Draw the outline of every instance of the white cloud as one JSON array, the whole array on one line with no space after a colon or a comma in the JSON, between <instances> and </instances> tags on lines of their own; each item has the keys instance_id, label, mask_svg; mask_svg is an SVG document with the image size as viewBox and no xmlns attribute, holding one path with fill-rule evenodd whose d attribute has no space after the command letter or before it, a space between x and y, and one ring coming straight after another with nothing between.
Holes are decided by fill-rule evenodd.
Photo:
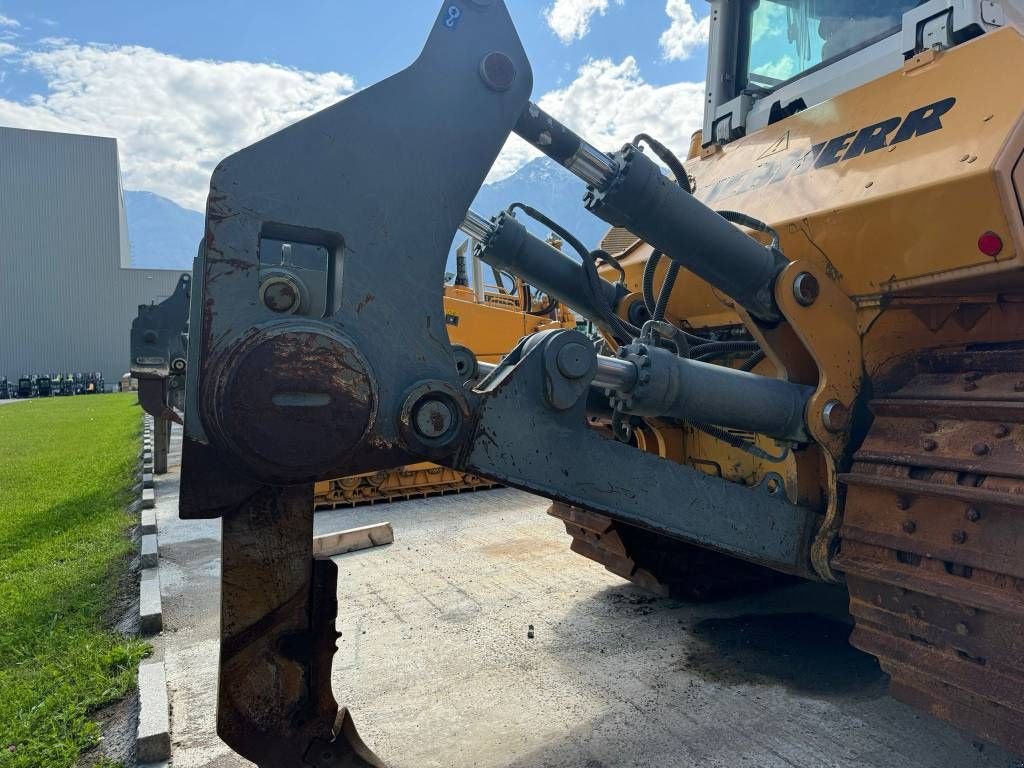
<instances>
[{"instance_id":1,"label":"white cloud","mask_svg":"<svg viewBox=\"0 0 1024 768\"><path fill-rule=\"evenodd\" d=\"M313 73L267 64L183 59L147 48L73 44L56 38L47 46L16 55L23 68L44 77L48 91L20 101L0 99L0 125L117 137L125 188L150 190L196 210L204 209L211 169L225 156L354 92L354 79L339 73ZM614 150L641 131L648 132L682 155L687 151L690 134L700 126L703 112L703 83L685 82L656 87L645 81L633 56L616 63L610 59L588 60L568 85L540 97L539 105L603 150ZM487 179L493 182L512 174L540 153L512 135Z\"/></svg>"},{"instance_id":2,"label":"white cloud","mask_svg":"<svg viewBox=\"0 0 1024 768\"><path fill-rule=\"evenodd\" d=\"M14 27L16 28L22 25L16 20L6 16L0 13L0 26L5 27Z\"/></svg>"},{"instance_id":3,"label":"white cloud","mask_svg":"<svg viewBox=\"0 0 1024 768\"><path fill-rule=\"evenodd\" d=\"M553 4L544 10L544 16L549 26L564 44L568 44L576 40L582 39L590 32L590 20L595 13L603 15L607 12L609 5L609 0L554 0ZM622 5L625 0L614 0L616 5Z\"/></svg>"},{"instance_id":4,"label":"white cloud","mask_svg":"<svg viewBox=\"0 0 1024 768\"><path fill-rule=\"evenodd\" d=\"M710 15L698 19L688 0L667 0L666 12L671 21L671 26L660 36L660 44L664 57L671 61L688 59L692 54L694 49L707 43L710 24Z\"/></svg>"},{"instance_id":5,"label":"white cloud","mask_svg":"<svg viewBox=\"0 0 1024 768\"><path fill-rule=\"evenodd\" d=\"M16 52L17 52L18 48L14 45L9 43L0 42L0 56L8 56Z\"/></svg>"},{"instance_id":6,"label":"white cloud","mask_svg":"<svg viewBox=\"0 0 1024 768\"><path fill-rule=\"evenodd\" d=\"M756 74L765 76L777 81L783 81L792 77L796 74L798 69L796 60L791 55L783 55L778 59L770 63L757 67ZM752 71L751 76L756 72Z\"/></svg>"},{"instance_id":7,"label":"white cloud","mask_svg":"<svg viewBox=\"0 0 1024 768\"><path fill-rule=\"evenodd\" d=\"M0 99L0 125L117 137L125 187L148 189L198 211L204 208L212 168L227 155L351 94L356 86L351 76L335 73L313 73L267 64L184 59L142 47L57 44L25 53L19 58L23 67L44 77L49 91L20 102Z\"/></svg>"},{"instance_id":8,"label":"white cloud","mask_svg":"<svg viewBox=\"0 0 1024 768\"><path fill-rule=\"evenodd\" d=\"M649 133L682 157L689 148L691 134L700 127L703 119L704 82L683 82L656 87L643 79L635 57L627 57L618 64L609 59L590 60L579 69L577 78L566 88L550 92L537 102L546 111L602 150L616 150L642 132ZM487 180L496 181L513 173L541 153L514 135L508 142Z\"/></svg>"}]
</instances>

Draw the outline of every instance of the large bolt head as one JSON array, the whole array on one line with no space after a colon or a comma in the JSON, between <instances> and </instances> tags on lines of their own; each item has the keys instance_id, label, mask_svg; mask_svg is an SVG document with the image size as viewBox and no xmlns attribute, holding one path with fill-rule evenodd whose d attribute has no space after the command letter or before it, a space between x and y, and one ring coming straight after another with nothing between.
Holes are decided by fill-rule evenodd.
<instances>
[{"instance_id":1,"label":"large bolt head","mask_svg":"<svg viewBox=\"0 0 1024 768\"><path fill-rule=\"evenodd\" d=\"M557 360L558 369L566 377L572 379L579 379L586 375L590 369L593 355L593 351L580 343L573 342L565 345L558 351Z\"/></svg>"},{"instance_id":2,"label":"large bolt head","mask_svg":"<svg viewBox=\"0 0 1024 768\"><path fill-rule=\"evenodd\" d=\"M793 288L794 296L799 304L806 307L814 304L820 294L820 286L816 277L812 274L808 272L799 273L793 283Z\"/></svg>"},{"instance_id":3,"label":"large bolt head","mask_svg":"<svg viewBox=\"0 0 1024 768\"><path fill-rule=\"evenodd\" d=\"M481 78L489 88L497 92L504 92L509 90L515 82L516 76L516 68L514 63L508 55L496 51L486 55L481 62L480 69Z\"/></svg>"},{"instance_id":4,"label":"large bolt head","mask_svg":"<svg viewBox=\"0 0 1024 768\"><path fill-rule=\"evenodd\" d=\"M440 381L425 381L416 385L403 396L403 404L398 415L398 429L403 442L413 453L425 457L437 458L450 454L463 434L469 413L468 406L462 396L461 389Z\"/></svg>"},{"instance_id":5,"label":"large bolt head","mask_svg":"<svg viewBox=\"0 0 1024 768\"><path fill-rule=\"evenodd\" d=\"M444 436L452 427L455 421L455 415L447 402L437 399L425 398L417 407L414 414L414 426L419 435L428 439L436 439Z\"/></svg>"},{"instance_id":6,"label":"large bolt head","mask_svg":"<svg viewBox=\"0 0 1024 768\"><path fill-rule=\"evenodd\" d=\"M287 277L275 276L263 281L259 288L259 292L262 303L270 310L276 313L289 314L296 312L301 304L301 294L298 285Z\"/></svg>"}]
</instances>

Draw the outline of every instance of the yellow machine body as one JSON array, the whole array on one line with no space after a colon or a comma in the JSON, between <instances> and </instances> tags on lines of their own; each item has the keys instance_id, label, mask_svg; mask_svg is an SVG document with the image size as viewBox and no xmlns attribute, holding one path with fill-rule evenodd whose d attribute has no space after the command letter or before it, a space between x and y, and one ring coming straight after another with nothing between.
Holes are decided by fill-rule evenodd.
<instances>
[{"instance_id":1,"label":"yellow machine body","mask_svg":"<svg viewBox=\"0 0 1024 768\"><path fill-rule=\"evenodd\" d=\"M742 210L779 231L782 249L789 260L816 265L851 301L857 341L853 349L822 345L821 355L856 355L869 377L905 350L973 340L1012 340L1021 337L1021 303L1024 299L1024 220L1021 193L1024 187L1024 101L1011 97L1020 90L1019 73L1024 65L1024 37L1009 27L940 53L929 51L908 61L902 71L892 73L725 145L714 145L687 164L697 197L715 209ZM697 330L739 325L744 321L729 298L685 271L679 277L666 313L672 321ZM701 435L685 453L689 461L715 473L756 484L768 467ZM638 292L651 247L639 240L619 254L631 290ZM915 112L939 104L941 127L910 136ZM1003 243L1000 252L990 257L978 248L982 235L994 235ZM871 143L857 137L871 132L882 125L887 132ZM661 286L668 262L662 259L654 286ZM757 372L771 371L772 353ZM635 292L620 310L624 317L630 300L643 300ZM893 142L908 121L904 140Z\"/></svg>"},{"instance_id":2,"label":"yellow machine body","mask_svg":"<svg viewBox=\"0 0 1024 768\"><path fill-rule=\"evenodd\" d=\"M1024 713L1018 692L1024 680L1019 630L1024 621L1019 497L1024 493L1024 364L1019 353L1024 337L1024 60L1024 36L1009 26L945 50L927 50L907 60L903 68L722 145L694 141L686 167L697 197L715 210L740 211L775 228L789 264L775 283L775 298L786 322L767 328L691 272L681 271L667 307L667 320L695 332L730 331L758 342L766 357L754 371L817 387L805 414L815 443L780 462L765 461L693 428L649 420L635 431L639 448L751 487L765 480L783 483L790 500L821 510L822 522L811 557L822 579L846 583L856 627L850 642L876 656L892 678L893 695L984 738L1024 751ZM607 518L555 504L551 513L564 519L575 550L642 585L667 583L666 574L691 583L701 566L682 572L667 565L657 546ZM652 247L635 239L617 253L632 292L617 310L624 319L639 294ZM797 300L797 279L809 273L821 292L808 307ZM662 258L654 278L657 295L669 261ZM612 230L605 242L622 242L623 231ZM750 434L761 448L772 444Z\"/></svg>"}]
</instances>

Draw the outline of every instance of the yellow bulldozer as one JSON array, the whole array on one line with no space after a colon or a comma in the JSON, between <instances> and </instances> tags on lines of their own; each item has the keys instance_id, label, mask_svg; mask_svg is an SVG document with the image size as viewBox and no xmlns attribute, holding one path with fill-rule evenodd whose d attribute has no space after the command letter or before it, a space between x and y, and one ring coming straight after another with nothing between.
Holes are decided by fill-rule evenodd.
<instances>
[{"instance_id":1,"label":"yellow bulldozer","mask_svg":"<svg viewBox=\"0 0 1024 768\"><path fill-rule=\"evenodd\" d=\"M654 589L704 595L758 584L769 572L840 585L848 590L854 645L876 656L892 678L891 694L984 740L1024 753L1024 193L1024 5L1018 0L716 0L712 1L704 127L682 160L657 137L641 133L620 148L597 148L531 101L532 68L502 0L447 0L421 54L408 69L225 159L213 175L193 302L197 343L191 345L180 511L184 518L223 517L222 635L217 728L229 746L261 766L380 765L330 690L338 567L311 557L313 482L427 461L551 498L580 553ZM449 244L460 227L478 242L478 258L531 284L593 323L598 338L570 329L546 329L525 337L497 363L468 359L450 341L440 287ZM533 145L587 184L583 206L614 229L603 248L591 249L542 212L515 201L494 217L468 208L511 132ZM565 254L529 234L523 217L535 218L565 241Z\"/></svg>"},{"instance_id":2,"label":"yellow bulldozer","mask_svg":"<svg viewBox=\"0 0 1024 768\"><path fill-rule=\"evenodd\" d=\"M444 296L445 321L451 343L464 348L468 358L495 364L525 336L548 329L575 329L577 319L569 308L538 295L517 277L492 270L494 285L484 281L479 261L472 271L475 287L470 287L467 247L471 241L467 241L460 247L453 284L445 285ZM419 462L399 467L316 482L314 486L314 505L316 510L403 500L413 498L494 488L496 484L488 479L430 462ZM549 243L557 247L562 246L558 238L549 238Z\"/></svg>"}]
</instances>

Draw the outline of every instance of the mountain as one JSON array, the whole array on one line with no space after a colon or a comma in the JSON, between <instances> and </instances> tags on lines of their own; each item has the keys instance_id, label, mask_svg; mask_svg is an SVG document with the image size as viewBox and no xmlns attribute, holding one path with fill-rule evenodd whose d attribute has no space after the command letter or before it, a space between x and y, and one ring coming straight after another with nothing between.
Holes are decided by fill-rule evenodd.
<instances>
[{"instance_id":1,"label":"mountain","mask_svg":"<svg viewBox=\"0 0 1024 768\"><path fill-rule=\"evenodd\" d=\"M595 248L608 229L608 225L585 210L582 204L586 186L568 171L546 157L541 157L528 163L511 176L483 187L478 194L472 208L487 219L515 202L523 202L537 209L573 234L589 248ZM516 216L535 234L545 238L550 231L518 211Z\"/></svg>"},{"instance_id":2,"label":"mountain","mask_svg":"<svg viewBox=\"0 0 1024 768\"><path fill-rule=\"evenodd\" d=\"M570 231L588 247L595 248L609 226L586 211L582 204L585 186L566 170L547 158L539 158L532 161L507 178L482 187L471 208L488 219L514 202L523 202L537 209ZM145 268L189 269L204 229L204 217L202 213L181 207L172 201L154 193L143 191L124 191L133 267ZM520 211L517 216L533 233L543 238L550 234L548 229L528 218ZM466 239L459 233L449 255L449 272L454 270L454 247Z\"/></svg>"},{"instance_id":3,"label":"mountain","mask_svg":"<svg viewBox=\"0 0 1024 768\"><path fill-rule=\"evenodd\" d=\"M133 267L142 268L190 270L200 240L203 235L205 221L203 213L184 208L171 200L151 192L125 190L124 195L131 252L131 263Z\"/></svg>"}]
</instances>

